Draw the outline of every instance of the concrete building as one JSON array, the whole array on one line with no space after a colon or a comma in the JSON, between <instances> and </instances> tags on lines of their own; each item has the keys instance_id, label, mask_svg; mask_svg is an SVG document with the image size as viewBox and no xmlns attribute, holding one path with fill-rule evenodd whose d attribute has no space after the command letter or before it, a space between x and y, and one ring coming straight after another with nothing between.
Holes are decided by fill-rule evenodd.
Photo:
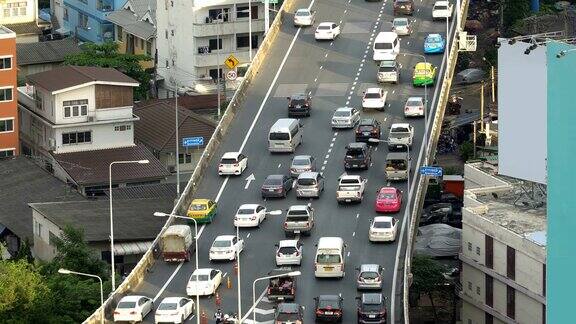
<instances>
[{"instance_id":1,"label":"concrete building","mask_svg":"<svg viewBox=\"0 0 576 324\"><path fill-rule=\"evenodd\" d=\"M10 29L17 34L17 42L21 43L38 42L41 31L40 27L38 25L38 0L7 0L0 2L0 24Z\"/></svg>"},{"instance_id":2,"label":"concrete building","mask_svg":"<svg viewBox=\"0 0 576 324\"><path fill-rule=\"evenodd\" d=\"M116 41L119 45L119 53L146 55L153 59L141 62L142 67L146 69L154 67L154 62L153 58L156 50L155 42L156 32L156 1L144 0L128 0L121 9L110 13L107 18L115 25L115 29Z\"/></svg>"},{"instance_id":3,"label":"concrete building","mask_svg":"<svg viewBox=\"0 0 576 324\"><path fill-rule=\"evenodd\" d=\"M165 81L166 87L173 88L177 83L179 87L188 87L198 91L214 89L218 62L221 64L221 77L229 70L223 63L231 53L239 60L240 64L249 62L250 52L254 55L264 36L264 4L260 1L252 1L249 9L247 0L220 0L216 1L202 0L196 0L192 2L165 1L160 3L156 11L157 25L158 72ZM252 49L249 48L249 18L250 11L252 16L251 24L252 28ZM234 87L231 81L228 87Z\"/></svg>"},{"instance_id":4,"label":"concrete building","mask_svg":"<svg viewBox=\"0 0 576 324\"><path fill-rule=\"evenodd\" d=\"M19 129L18 125L17 92L16 34L9 29L0 25L0 158L4 158L14 156L19 153Z\"/></svg>"},{"instance_id":5,"label":"concrete building","mask_svg":"<svg viewBox=\"0 0 576 324\"><path fill-rule=\"evenodd\" d=\"M463 302L461 313L462 323L467 324L502 323L544 324L546 311L546 239L547 223L545 197L542 187L534 186L530 183L497 176L497 168L487 163L475 163L465 165L465 175L466 187L464 199L462 230L462 249L459 257L462 262L461 287L458 293Z\"/></svg>"},{"instance_id":6,"label":"concrete building","mask_svg":"<svg viewBox=\"0 0 576 324\"><path fill-rule=\"evenodd\" d=\"M51 6L60 25L64 27L64 30L69 32L73 35L76 35L80 40L100 43L114 40L114 26L111 22L107 20L107 15L115 10L119 9L125 4L126 0L51 0Z\"/></svg>"}]
</instances>

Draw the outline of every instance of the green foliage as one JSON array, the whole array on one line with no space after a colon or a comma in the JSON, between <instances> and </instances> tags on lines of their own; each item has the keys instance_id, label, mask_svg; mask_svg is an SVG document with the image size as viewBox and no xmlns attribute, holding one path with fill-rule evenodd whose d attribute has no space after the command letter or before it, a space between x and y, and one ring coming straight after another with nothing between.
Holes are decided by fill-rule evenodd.
<instances>
[{"instance_id":1,"label":"green foliage","mask_svg":"<svg viewBox=\"0 0 576 324\"><path fill-rule=\"evenodd\" d=\"M503 16L503 22L506 29L512 28L518 21L527 17L530 15L530 0L504 0L503 3L504 7Z\"/></svg>"},{"instance_id":2,"label":"green foliage","mask_svg":"<svg viewBox=\"0 0 576 324\"><path fill-rule=\"evenodd\" d=\"M134 92L134 100L140 100L146 99L150 80L150 74L146 73L139 63L142 61L149 61L152 59L146 55L123 54L118 52L118 44L113 42L108 42L101 44L87 44L83 47L84 51L80 53L67 56L64 63L68 65L111 67L120 71L138 81L140 85Z\"/></svg>"},{"instance_id":3,"label":"green foliage","mask_svg":"<svg viewBox=\"0 0 576 324\"><path fill-rule=\"evenodd\" d=\"M33 263L34 258L33 258L31 250L30 243L28 239L25 239L23 243L21 245L15 257L14 256L14 260L24 260L28 262L29 263Z\"/></svg>"},{"instance_id":4,"label":"green foliage","mask_svg":"<svg viewBox=\"0 0 576 324\"><path fill-rule=\"evenodd\" d=\"M412 266L413 282L410 289L419 294L428 294L438 290L438 288L446 282L446 280L443 274L446 270L445 266L439 262L428 256L420 255L415 255L412 261Z\"/></svg>"},{"instance_id":5,"label":"green foliage","mask_svg":"<svg viewBox=\"0 0 576 324\"><path fill-rule=\"evenodd\" d=\"M463 161L466 161L472 157L473 157L474 148L472 143L470 141L466 141L459 146L459 150L460 156Z\"/></svg>"}]
</instances>

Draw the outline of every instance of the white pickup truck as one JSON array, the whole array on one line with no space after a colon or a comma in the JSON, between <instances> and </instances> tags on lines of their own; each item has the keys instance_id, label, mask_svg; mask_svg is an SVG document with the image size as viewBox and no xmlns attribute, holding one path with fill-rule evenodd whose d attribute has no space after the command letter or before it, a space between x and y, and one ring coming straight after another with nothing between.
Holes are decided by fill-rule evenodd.
<instances>
[{"instance_id":1,"label":"white pickup truck","mask_svg":"<svg viewBox=\"0 0 576 324\"><path fill-rule=\"evenodd\" d=\"M315 21L315 19L316 11L313 11L305 8L303 9L299 9L295 12L294 17L294 25L295 27L302 26L313 26Z\"/></svg>"},{"instance_id":2,"label":"white pickup truck","mask_svg":"<svg viewBox=\"0 0 576 324\"><path fill-rule=\"evenodd\" d=\"M351 202L362 202L366 181L363 177L356 175L348 175L344 174L339 178L339 182L338 187L336 192L336 196L338 203Z\"/></svg>"},{"instance_id":3,"label":"white pickup truck","mask_svg":"<svg viewBox=\"0 0 576 324\"><path fill-rule=\"evenodd\" d=\"M406 145L412 146L413 139L414 135L414 127L407 123L395 123L391 125L388 141L389 150L396 150L407 151Z\"/></svg>"}]
</instances>

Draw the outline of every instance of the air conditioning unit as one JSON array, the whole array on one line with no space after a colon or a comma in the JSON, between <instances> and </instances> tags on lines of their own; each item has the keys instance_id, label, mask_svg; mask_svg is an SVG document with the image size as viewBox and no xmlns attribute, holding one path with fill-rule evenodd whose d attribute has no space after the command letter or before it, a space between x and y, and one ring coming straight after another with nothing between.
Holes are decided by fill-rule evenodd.
<instances>
[{"instance_id":1,"label":"air conditioning unit","mask_svg":"<svg viewBox=\"0 0 576 324\"><path fill-rule=\"evenodd\" d=\"M55 150L56 148L56 142L55 138L49 138L48 141L49 150Z\"/></svg>"},{"instance_id":2,"label":"air conditioning unit","mask_svg":"<svg viewBox=\"0 0 576 324\"><path fill-rule=\"evenodd\" d=\"M96 121L96 117L94 116L88 116L87 119L88 122L92 122Z\"/></svg>"}]
</instances>

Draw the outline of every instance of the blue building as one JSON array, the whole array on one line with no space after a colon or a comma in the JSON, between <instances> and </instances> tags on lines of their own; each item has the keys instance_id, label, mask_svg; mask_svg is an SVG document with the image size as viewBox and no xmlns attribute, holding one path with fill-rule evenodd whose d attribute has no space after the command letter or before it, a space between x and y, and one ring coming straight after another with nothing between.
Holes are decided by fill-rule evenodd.
<instances>
[{"instance_id":1,"label":"blue building","mask_svg":"<svg viewBox=\"0 0 576 324\"><path fill-rule=\"evenodd\" d=\"M114 24L107 20L107 15L110 13L121 8L126 2L126 0L60 0L63 6L62 11L62 19L63 25L72 35L76 34L79 39L83 41L88 41L96 43L102 43L108 41L114 41ZM58 9L56 13L58 17Z\"/></svg>"}]
</instances>

